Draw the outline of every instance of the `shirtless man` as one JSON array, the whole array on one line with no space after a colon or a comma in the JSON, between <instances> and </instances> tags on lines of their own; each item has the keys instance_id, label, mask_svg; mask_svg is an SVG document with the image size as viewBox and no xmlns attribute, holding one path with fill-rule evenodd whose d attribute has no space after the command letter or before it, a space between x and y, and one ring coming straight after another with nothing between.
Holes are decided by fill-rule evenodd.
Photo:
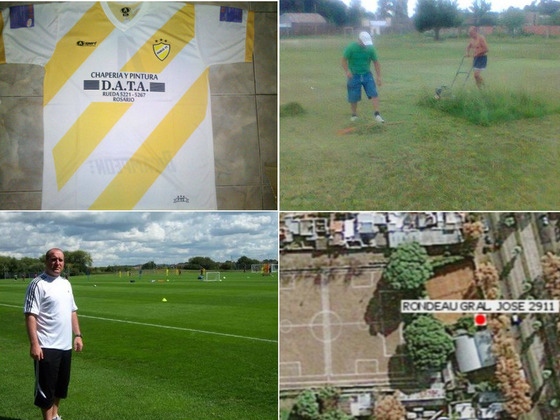
<instances>
[{"instance_id":1,"label":"shirtless man","mask_svg":"<svg viewBox=\"0 0 560 420\"><path fill-rule=\"evenodd\" d=\"M474 77L478 88L480 88L484 83L481 73L487 66L487 57L488 47L484 36L478 34L476 27L471 26L468 33L471 39L466 49L466 56L470 58L470 50L473 49L473 61Z\"/></svg>"}]
</instances>

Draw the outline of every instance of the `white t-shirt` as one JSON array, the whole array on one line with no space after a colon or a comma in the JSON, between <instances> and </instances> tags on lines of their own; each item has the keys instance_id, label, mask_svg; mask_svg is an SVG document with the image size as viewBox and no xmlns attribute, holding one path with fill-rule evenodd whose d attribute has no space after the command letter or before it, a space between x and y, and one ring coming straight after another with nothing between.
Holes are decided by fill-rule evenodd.
<instances>
[{"instance_id":1,"label":"white t-shirt","mask_svg":"<svg viewBox=\"0 0 560 420\"><path fill-rule=\"evenodd\" d=\"M30 313L36 315L37 319L37 334L40 346L46 348L64 350L70 350L72 347L72 312L77 311L77 307L74 300L71 284L68 280L61 277L53 277L43 273L38 277L31 281L27 289L24 306L24 313Z\"/></svg>"},{"instance_id":2,"label":"white t-shirt","mask_svg":"<svg viewBox=\"0 0 560 420\"><path fill-rule=\"evenodd\" d=\"M217 209L212 128L207 68L214 63L252 62L255 13L237 8L196 4L153 2L129 4L77 2L13 6L4 10L0 22L0 62L37 64L45 67L44 90L44 155L42 209Z\"/></svg>"}]
</instances>

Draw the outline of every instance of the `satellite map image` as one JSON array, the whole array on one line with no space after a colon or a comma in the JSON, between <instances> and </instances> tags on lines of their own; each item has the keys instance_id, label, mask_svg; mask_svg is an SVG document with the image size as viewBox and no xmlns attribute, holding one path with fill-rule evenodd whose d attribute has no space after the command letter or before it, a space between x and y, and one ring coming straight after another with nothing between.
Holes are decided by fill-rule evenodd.
<instances>
[{"instance_id":1,"label":"satellite map image","mask_svg":"<svg viewBox=\"0 0 560 420\"><path fill-rule=\"evenodd\" d=\"M360 213L280 213L280 256L279 365L280 413L283 420L313 419L438 420L497 419L560 420L560 319L558 311L560 286L560 213L361 212Z\"/></svg>"}]
</instances>

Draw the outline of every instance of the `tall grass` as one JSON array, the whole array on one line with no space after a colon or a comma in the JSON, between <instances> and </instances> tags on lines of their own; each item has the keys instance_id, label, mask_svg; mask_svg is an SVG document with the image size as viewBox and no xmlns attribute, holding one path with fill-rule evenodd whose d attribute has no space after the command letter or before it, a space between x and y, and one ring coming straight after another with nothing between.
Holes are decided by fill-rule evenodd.
<instances>
[{"instance_id":1,"label":"tall grass","mask_svg":"<svg viewBox=\"0 0 560 420\"><path fill-rule=\"evenodd\" d=\"M304 109L299 103L295 102L289 102L291 103L281 105L280 108L280 117L287 117L300 115L305 113Z\"/></svg>"},{"instance_id":2,"label":"tall grass","mask_svg":"<svg viewBox=\"0 0 560 420\"><path fill-rule=\"evenodd\" d=\"M480 91L461 91L445 96L438 100L428 95L424 95L419 101L419 105L428 106L456 117L462 118L474 124L482 126L489 126L500 123L522 119L543 117L552 113L560 112L560 109L549 104L543 99L522 91L512 91L504 89L485 89Z\"/></svg>"}]
</instances>

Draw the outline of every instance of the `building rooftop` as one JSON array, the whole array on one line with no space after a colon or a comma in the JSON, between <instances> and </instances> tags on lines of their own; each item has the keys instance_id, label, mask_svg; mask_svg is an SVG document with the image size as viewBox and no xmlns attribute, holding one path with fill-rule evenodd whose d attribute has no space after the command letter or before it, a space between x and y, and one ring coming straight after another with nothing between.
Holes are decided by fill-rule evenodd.
<instances>
[{"instance_id":1,"label":"building rooftop","mask_svg":"<svg viewBox=\"0 0 560 420\"><path fill-rule=\"evenodd\" d=\"M466 334L455 337L455 344L456 350L455 354L460 371L464 373L474 371L486 367L492 366L496 364L496 360L491 351L492 339L490 332L486 330L475 332L474 336L470 336Z\"/></svg>"},{"instance_id":2,"label":"building rooftop","mask_svg":"<svg viewBox=\"0 0 560 420\"><path fill-rule=\"evenodd\" d=\"M325 18L319 14L315 13L285 13L280 16L281 23L305 23L322 24L327 23Z\"/></svg>"}]
</instances>

